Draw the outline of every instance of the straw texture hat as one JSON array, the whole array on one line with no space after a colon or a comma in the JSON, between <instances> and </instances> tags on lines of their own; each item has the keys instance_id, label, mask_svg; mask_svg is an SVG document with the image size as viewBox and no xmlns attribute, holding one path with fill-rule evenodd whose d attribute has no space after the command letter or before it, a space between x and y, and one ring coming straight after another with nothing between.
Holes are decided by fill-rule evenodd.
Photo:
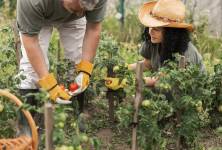
<instances>
[{"instance_id":1,"label":"straw texture hat","mask_svg":"<svg viewBox=\"0 0 222 150\"><path fill-rule=\"evenodd\" d=\"M192 24L185 23L185 6L181 0L161 0L157 1L153 1L145 3L140 9L138 15L140 21L144 26L151 27L167 27L180 28L184 28L190 31L194 31L193 26Z\"/></svg>"}]
</instances>

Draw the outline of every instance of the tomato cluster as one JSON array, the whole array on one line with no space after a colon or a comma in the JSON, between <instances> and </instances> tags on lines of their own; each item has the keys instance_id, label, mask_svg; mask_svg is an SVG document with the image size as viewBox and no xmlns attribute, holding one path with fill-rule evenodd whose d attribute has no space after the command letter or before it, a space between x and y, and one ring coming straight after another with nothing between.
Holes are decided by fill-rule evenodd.
<instances>
[{"instance_id":1,"label":"tomato cluster","mask_svg":"<svg viewBox=\"0 0 222 150\"><path fill-rule=\"evenodd\" d=\"M76 83L71 83L69 86L69 91L73 92L77 90L78 88L78 84ZM65 91L65 89L66 89L64 84L60 84L60 88Z\"/></svg>"}]
</instances>

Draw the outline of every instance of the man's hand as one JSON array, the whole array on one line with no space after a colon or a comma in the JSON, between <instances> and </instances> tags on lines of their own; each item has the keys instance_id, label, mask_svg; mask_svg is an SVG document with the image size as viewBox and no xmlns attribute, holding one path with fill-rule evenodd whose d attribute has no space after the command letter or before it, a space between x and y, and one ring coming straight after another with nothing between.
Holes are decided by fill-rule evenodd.
<instances>
[{"instance_id":1,"label":"man's hand","mask_svg":"<svg viewBox=\"0 0 222 150\"><path fill-rule=\"evenodd\" d=\"M72 102L68 100L72 97L69 94L63 90L62 89L58 84L53 74L49 74L39 80L38 83L40 86L42 88L48 92L50 96L50 98L51 100L60 104L69 104Z\"/></svg>"},{"instance_id":2,"label":"man's hand","mask_svg":"<svg viewBox=\"0 0 222 150\"><path fill-rule=\"evenodd\" d=\"M81 93L86 90L86 89L88 86L90 81L90 77L93 69L93 64L88 61L84 60L82 60L77 66L76 68L79 73L75 79L75 83L79 84L78 85L78 89L73 92L70 92L71 95L75 96Z\"/></svg>"},{"instance_id":3,"label":"man's hand","mask_svg":"<svg viewBox=\"0 0 222 150\"><path fill-rule=\"evenodd\" d=\"M83 72L80 72L76 78L75 79L75 84L76 82L78 86L78 90L77 88L74 92L70 92L71 95L74 96L75 96L81 93L86 90L86 89L88 86L90 81L89 77L90 77L89 75Z\"/></svg>"}]
</instances>

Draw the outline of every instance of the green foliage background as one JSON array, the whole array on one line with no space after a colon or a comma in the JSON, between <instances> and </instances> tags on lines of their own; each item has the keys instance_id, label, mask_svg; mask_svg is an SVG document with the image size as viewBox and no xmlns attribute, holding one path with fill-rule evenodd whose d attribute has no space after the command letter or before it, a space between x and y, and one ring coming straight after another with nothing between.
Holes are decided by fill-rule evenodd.
<instances>
[{"instance_id":1,"label":"green foliage background","mask_svg":"<svg viewBox=\"0 0 222 150\"><path fill-rule=\"evenodd\" d=\"M190 141L194 140L196 137L195 131L190 131L206 123L212 123L219 125L220 121L219 117L222 115L217 112L218 105L222 104L221 98L221 65L213 66L221 63L222 53L222 37L213 37L208 33L206 20L204 20L196 29L192 36L192 40L193 42L201 53L208 72L209 78L202 77L201 81L205 80L217 86L211 87L195 80L196 78L187 82L180 88L187 91L187 95L183 95L180 102L183 103L177 105L182 105L186 104L190 106L190 109L184 117L184 125L189 127L193 124L195 128L182 128L176 132L185 136ZM124 27L122 27L119 21L113 15L107 16L103 23L103 29L106 33L102 35L102 39L97 54L98 65L108 65L106 53L112 54L109 62L112 66L117 65L123 66L124 63L132 63L142 59L142 57L137 53L141 45L141 35L143 28L138 20L136 11L132 9L126 14ZM0 0L0 21L1 19L0 28L0 88L2 89L6 88L11 90L14 94L18 95L16 85L19 83L20 77L15 76L18 72L15 48L14 32L11 26L12 21L15 17L16 0ZM141 122L139 130L139 144L143 146L147 144L147 142L158 145L161 150L166 146L166 139L162 138L160 128L158 128L158 120L166 115L170 115L174 109L178 107L174 106L166 101L161 93L157 95L147 96L152 102L155 107L151 109L142 108L140 112ZM133 110L131 101L127 101L119 106L119 110L116 112L120 124L118 124L119 130L129 127ZM55 31L53 34L49 50L51 69L53 72L57 73L57 67L62 65L63 62L57 62L59 34ZM171 77L162 81L163 84L175 84L174 81L177 80L183 81L192 74L190 78L195 75L190 72L181 76L181 73L174 70L168 71L171 75ZM211 120L199 120L200 118L205 119L207 113L201 115L196 112L192 102L196 102L201 99L203 102L205 112L209 113L208 115L212 115ZM94 82L103 80L106 75L106 71L97 69L95 69L92 81ZM7 118L0 117L0 124L7 127L10 127L10 121L6 119L15 117L15 113L11 111L5 117ZM10 137L14 132L9 128L0 128L0 135L4 135L4 137ZM60 145L66 140L59 141L64 135L63 128L58 128L56 139ZM131 84L127 92L127 97L133 97L135 93L134 84ZM76 136L76 128L66 125L65 128ZM193 84L195 84L199 91L199 95L190 91ZM95 86L105 88L102 81L100 86L99 84L92 85L91 89L96 90ZM107 90L102 90L101 95L98 91L97 96L105 99L103 94ZM209 90L218 92L213 96L215 97L209 97ZM61 107L55 117L59 120L58 117L62 111L66 111ZM14 108L10 105L6 104L5 107L5 111ZM94 126L92 130L103 125L95 123L91 126ZM71 126L75 123L76 119L72 118L69 122ZM96 104L101 106L103 105L101 101ZM196 120L200 121L198 125L194 123ZM146 149L152 149L152 145L151 147L143 147ZM93 102L95 97L90 97ZM2 104L5 99L0 99ZM145 128L150 125L153 128ZM212 98L217 99L212 102ZM58 127L60 120L56 124ZM79 145L79 143L74 143L74 145ZM70 145L69 140L66 144ZM107 106L102 106L106 109L107 109ZM104 119L106 115L100 118ZM157 99L161 99L158 101L154 101ZM80 141L78 137L76 141ZM150 138L150 142L146 140ZM72 139L77 138L73 136Z\"/></svg>"}]
</instances>

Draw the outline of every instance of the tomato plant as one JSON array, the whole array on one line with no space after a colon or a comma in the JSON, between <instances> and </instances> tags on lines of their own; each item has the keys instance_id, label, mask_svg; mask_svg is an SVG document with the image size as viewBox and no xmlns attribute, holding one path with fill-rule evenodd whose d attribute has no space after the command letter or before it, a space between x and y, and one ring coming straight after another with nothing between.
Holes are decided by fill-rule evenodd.
<instances>
[{"instance_id":1,"label":"tomato plant","mask_svg":"<svg viewBox=\"0 0 222 150\"><path fill-rule=\"evenodd\" d=\"M165 149L168 145L176 142L178 137L182 137L183 141L181 146L186 147L193 148L192 146L198 147L199 146L198 142L195 142L198 137L201 128L208 126L210 122L209 118L209 114L213 100L212 94L214 93L212 90L213 86L212 82L211 77L205 74L200 72L198 66L189 65L186 69L182 69L178 68L177 63L173 62L169 62L164 67L159 70L164 75L160 77L154 89L151 89L144 87L143 96L145 100L142 101L141 107L139 113L138 136L138 143L141 149ZM123 118L119 118L122 125L128 124L124 121L129 120L126 116L122 110L124 108L120 108L120 110L118 111ZM159 73L152 73L153 77Z\"/></svg>"},{"instance_id":2,"label":"tomato plant","mask_svg":"<svg viewBox=\"0 0 222 150\"><path fill-rule=\"evenodd\" d=\"M222 65L220 64L218 64L213 67L214 73L211 74L211 84L213 85L211 89L212 93L213 93L212 96L214 99L214 100L211 105L210 115L211 123L211 127L215 128L220 126L222 122L222 118L220 110L221 110L220 107L222 103L222 82L221 84L222 78Z\"/></svg>"},{"instance_id":3,"label":"tomato plant","mask_svg":"<svg viewBox=\"0 0 222 150\"><path fill-rule=\"evenodd\" d=\"M173 63L166 64L158 73L149 72L145 72L146 75L160 76L160 79L152 90L144 87L143 92L144 99L139 112L138 137L138 144L141 149L165 149L171 144L175 144L178 137L183 141L185 149L198 148L198 139L201 127L207 127L211 129L218 127L217 132L221 133L221 128L222 118L221 114L222 108L222 67L220 58L221 39L210 37L201 30L201 34L194 33L193 40L198 49L208 53L202 55L208 71L207 75L202 74L194 67L188 67L184 70L179 68ZM92 128L89 132L83 133L79 131L78 109L78 105L73 99L73 104L68 106L63 106L55 105L54 121L53 141L57 150L77 150L94 148L98 150L98 141L92 136L98 128L101 128L107 125L107 101L102 101L109 91L115 100L121 101L123 103L115 103L117 111L115 112L118 120L112 127L116 126L118 131L126 131L127 144L130 138L133 112L132 101L135 95L134 73L127 69L127 63L131 63L142 59L137 52L141 44L138 42L140 38L132 40L139 43L131 43L132 36L126 32L127 43L121 42L125 40L118 41L111 34L102 33L101 40L97 53L93 73L90 79L90 84L85 96L93 105L99 107L98 113L98 117L93 118ZM13 29L8 25L6 26L1 26L0 33L0 88L8 88L14 94L19 95L17 86L24 77L18 75L18 69L14 44L15 40L13 36ZM65 59L62 53L57 32L53 32L52 39L49 49L50 72L54 73L58 79L58 83L64 83L61 87L64 91L66 86L68 89L76 77L75 62ZM0 138L6 138L15 135L14 125L12 121L16 118L18 112L16 108L5 100L4 98L0 97ZM119 78L121 83L125 87L115 91L111 91L104 86L104 79L106 76ZM12 8L14 9L16 0L0 0L1 13L4 19L8 11ZM42 107L30 106L24 104L23 108L37 112L43 112ZM34 96L40 100L40 106L47 99L45 95L38 94ZM130 15L130 23L125 25L132 25L132 15ZM26 101L26 97L20 96L22 100ZM112 26L109 22L105 20L107 25ZM136 30L139 31L141 27L137 26ZM6 3L10 9L5 9ZM107 80L108 85L113 81ZM75 92L76 86L71 88ZM110 145L109 149L113 149L113 145ZM43 143L40 148L44 149ZM115 32L122 33L117 31L115 26ZM115 33L111 31L108 33Z\"/></svg>"},{"instance_id":4,"label":"tomato plant","mask_svg":"<svg viewBox=\"0 0 222 150\"><path fill-rule=\"evenodd\" d=\"M126 91L130 92L132 90L131 86L126 86L130 84L132 85L133 83L133 77L132 72L128 70L126 60L121 56L120 51L121 46L120 45L112 36L107 34L108 33L103 32L99 48L98 49L95 61L95 70L94 72L97 79L97 80L93 83L98 85L98 89L99 93L104 92L104 86L105 86L104 82L104 78L107 77L119 78L120 79L119 84L120 84L125 88L122 90L117 90L115 95L117 95L114 97L122 97ZM106 80L106 84L111 84L112 81Z\"/></svg>"}]
</instances>

